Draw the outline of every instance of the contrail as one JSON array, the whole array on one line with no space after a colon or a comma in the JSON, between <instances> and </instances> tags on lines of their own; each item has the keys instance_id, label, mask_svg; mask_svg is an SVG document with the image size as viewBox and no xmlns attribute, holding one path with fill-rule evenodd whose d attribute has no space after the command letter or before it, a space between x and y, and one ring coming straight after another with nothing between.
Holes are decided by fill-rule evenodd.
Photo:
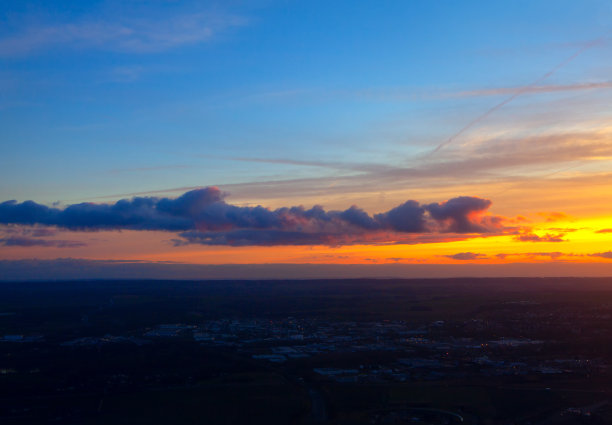
<instances>
[{"instance_id":1,"label":"contrail","mask_svg":"<svg viewBox=\"0 0 612 425\"><path fill-rule=\"evenodd\" d=\"M445 141L437 146L432 152L428 154L425 158L431 157L443 148L451 143L466 131L499 109L512 101L516 98L532 89L551 76L560 69L568 64L580 55L587 50L600 43L605 39L606 35L585 45L569 57L557 65L551 70L530 84L520 88L510 96L494 106L482 114L471 121L450 137Z\"/></svg>"}]
</instances>

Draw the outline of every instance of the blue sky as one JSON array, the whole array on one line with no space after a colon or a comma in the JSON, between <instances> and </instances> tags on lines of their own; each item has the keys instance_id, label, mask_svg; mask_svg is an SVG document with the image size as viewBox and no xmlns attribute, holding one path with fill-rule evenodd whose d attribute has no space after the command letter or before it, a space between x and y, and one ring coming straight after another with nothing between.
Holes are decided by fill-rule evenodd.
<instances>
[{"instance_id":1,"label":"blue sky","mask_svg":"<svg viewBox=\"0 0 612 425\"><path fill-rule=\"evenodd\" d=\"M509 270L546 275L602 264L596 274L611 274L612 218L612 5L609 0L563 1L197 1L82 1L76 2L8 0L0 2L0 270L29 270L43 263L65 269L81 268L87 276L97 276L96 265L160 263L199 264L372 264L407 267L449 265L449 276L473 273L461 265L487 266L485 274L503 275L503 266L514 264ZM35 273L48 279L46 266Z\"/></svg>"},{"instance_id":2,"label":"blue sky","mask_svg":"<svg viewBox=\"0 0 612 425\"><path fill-rule=\"evenodd\" d=\"M139 2L44 2L3 1L0 10L0 199L35 199L42 202L89 200L99 197L176 188L301 178L350 175L355 170L299 164L295 161L405 166L443 141L509 94L485 95L478 91L520 87L532 83L593 40L601 40L547 79L548 86L608 82L611 69L609 42L612 7L608 1L571 1L455 2L451 1L341 2ZM542 106L556 96L580 96L580 91L520 98L482 124L515 119L524 107ZM246 159L288 159L288 164L237 160Z\"/></svg>"}]
</instances>

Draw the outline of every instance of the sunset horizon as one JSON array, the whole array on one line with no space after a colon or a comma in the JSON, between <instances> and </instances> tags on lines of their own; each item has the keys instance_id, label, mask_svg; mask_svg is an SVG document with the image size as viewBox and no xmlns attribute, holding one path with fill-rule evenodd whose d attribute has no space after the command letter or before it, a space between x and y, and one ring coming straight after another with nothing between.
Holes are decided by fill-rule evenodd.
<instances>
[{"instance_id":1,"label":"sunset horizon","mask_svg":"<svg viewBox=\"0 0 612 425\"><path fill-rule=\"evenodd\" d=\"M0 120L3 151L0 174L0 268L15 277L19 267L32 279L32 264L67 266L68 260L81 262L80 277L87 278L87 264L139 264L230 265L309 265L443 266L445 276L475 274L535 276L612 276L612 151L609 4L597 1L585 3L519 2L511 5L395 3L384 8L353 8L347 3L322 10L316 5L229 4L177 2L137 3L95 2L74 10L51 4L11 2L4 10L0 35ZM405 267L400 276L422 276ZM299 277L283 268L280 277Z\"/></svg>"},{"instance_id":2,"label":"sunset horizon","mask_svg":"<svg viewBox=\"0 0 612 425\"><path fill-rule=\"evenodd\" d=\"M466 0L312 1L282 0L3 0L0 4L0 424L5 425L197 425L612 425L612 10L611 0Z\"/></svg>"}]
</instances>

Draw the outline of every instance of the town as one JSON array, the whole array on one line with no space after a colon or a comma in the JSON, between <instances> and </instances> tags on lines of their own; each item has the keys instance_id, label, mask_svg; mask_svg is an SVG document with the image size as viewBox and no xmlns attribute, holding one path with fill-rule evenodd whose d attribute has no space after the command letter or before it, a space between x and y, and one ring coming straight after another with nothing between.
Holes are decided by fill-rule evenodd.
<instances>
[{"instance_id":1,"label":"town","mask_svg":"<svg viewBox=\"0 0 612 425\"><path fill-rule=\"evenodd\" d=\"M455 282L329 282L325 284L300 282L252 284L249 300L235 288L249 283L202 283L196 288L182 284L134 284L86 283L78 294L67 292L75 283L63 288L64 299L47 300L24 297L27 286L5 284L1 318L0 357L1 417L5 423L24 423L23 418L44 423L100 423L119 414L123 397L144 404L153 395L193 398L193 403L215 400L214 392L224 389L238 394L233 400L247 412L272 409L250 419L252 423L493 423L540 424L604 423L612 412L610 391L612 355L608 342L612 331L612 292L602 291L597 281L590 288L551 290L545 285L518 291L501 281L492 289L464 289ZM212 424L223 417L224 405L212 403L206 416ZM331 300L333 305L313 312L309 302L325 304ZM197 417L199 409L189 405L185 414ZM306 290L318 299L309 301L299 297ZM142 312L153 304L159 307L156 314ZM520 406L509 410L509 398ZM250 422L238 414L236 422ZM482 397L487 397L490 404L482 406ZM46 302L45 309L33 308Z\"/></svg>"}]
</instances>

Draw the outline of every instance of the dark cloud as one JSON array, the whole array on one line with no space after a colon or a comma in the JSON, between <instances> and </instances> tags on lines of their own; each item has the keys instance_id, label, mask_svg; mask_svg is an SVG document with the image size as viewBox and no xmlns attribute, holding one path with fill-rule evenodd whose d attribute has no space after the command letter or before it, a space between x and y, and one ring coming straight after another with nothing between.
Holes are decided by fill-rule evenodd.
<instances>
[{"instance_id":1,"label":"dark cloud","mask_svg":"<svg viewBox=\"0 0 612 425\"><path fill-rule=\"evenodd\" d=\"M36 228L32 229L27 229L30 231L26 231L26 235L27 233L33 237L45 237L54 236L56 233L56 231L52 229L48 228Z\"/></svg>"},{"instance_id":2,"label":"dark cloud","mask_svg":"<svg viewBox=\"0 0 612 425\"><path fill-rule=\"evenodd\" d=\"M595 232L596 233L612 233L612 228L604 228L606 229L601 229Z\"/></svg>"},{"instance_id":3,"label":"dark cloud","mask_svg":"<svg viewBox=\"0 0 612 425\"><path fill-rule=\"evenodd\" d=\"M196 231L179 233L179 236L184 239L175 240L175 245L182 245L190 243L196 243L206 245L251 246L250 245L266 246L283 245L342 245L342 235L322 233L308 233L296 231L249 229L240 229L226 232L200 232ZM353 243L352 239L346 237L346 243Z\"/></svg>"},{"instance_id":4,"label":"dark cloud","mask_svg":"<svg viewBox=\"0 0 612 425\"><path fill-rule=\"evenodd\" d=\"M384 227L399 232L410 232L415 233L424 232L426 229L425 212L425 208L415 201L410 200L397 207L396 207L385 213L375 215L375 219Z\"/></svg>"},{"instance_id":5,"label":"dark cloud","mask_svg":"<svg viewBox=\"0 0 612 425\"><path fill-rule=\"evenodd\" d=\"M56 235L57 231L55 229L47 227L33 227L12 225L4 226L0 225L0 234L8 235L13 236L15 235L27 237L33 237L37 238L44 237L48 237Z\"/></svg>"},{"instance_id":6,"label":"dark cloud","mask_svg":"<svg viewBox=\"0 0 612 425\"><path fill-rule=\"evenodd\" d=\"M560 233L561 234L551 234L547 233L545 236L540 236L534 233L522 233L514 238L515 240L525 242L564 242L567 240L563 239L564 234Z\"/></svg>"},{"instance_id":7,"label":"dark cloud","mask_svg":"<svg viewBox=\"0 0 612 425\"><path fill-rule=\"evenodd\" d=\"M492 231L491 225L495 225L496 223L477 220L475 215L483 212L488 209L491 204L490 200L474 197L461 196L442 203L434 203L423 206L433 218L445 226L443 231L457 233L486 233Z\"/></svg>"},{"instance_id":8,"label":"dark cloud","mask_svg":"<svg viewBox=\"0 0 612 425\"><path fill-rule=\"evenodd\" d=\"M86 243L78 241L64 240L52 240L35 238L23 237L9 237L7 238L0 238L0 245L4 246L23 247L31 247L35 246L44 247L71 248L82 247L87 245Z\"/></svg>"},{"instance_id":9,"label":"dark cloud","mask_svg":"<svg viewBox=\"0 0 612 425\"><path fill-rule=\"evenodd\" d=\"M30 201L19 203L15 201L7 201L0 204L0 223L5 224L39 225L54 226L71 230L115 230L120 229L182 231L193 229L197 222L204 222L205 214L221 214L212 207L220 203L227 205L222 201L223 195L218 188L211 187L190 191L175 199L148 197L137 197L120 200L113 204L105 204L83 203L70 205L64 209L49 207ZM224 216L217 216L210 220L210 224L223 223Z\"/></svg>"},{"instance_id":10,"label":"dark cloud","mask_svg":"<svg viewBox=\"0 0 612 425\"><path fill-rule=\"evenodd\" d=\"M351 206L350 208L339 214L340 218L353 225L361 227L365 229L372 230L378 229L380 225L378 221L369 216L365 211L361 209L356 206Z\"/></svg>"},{"instance_id":11,"label":"dark cloud","mask_svg":"<svg viewBox=\"0 0 612 425\"><path fill-rule=\"evenodd\" d=\"M496 257L500 259L505 259L509 257L548 257L552 260L558 259L561 257L581 257L583 254L565 253L555 251L557 252L539 252L517 253L502 253L496 254Z\"/></svg>"},{"instance_id":12,"label":"dark cloud","mask_svg":"<svg viewBox=\"0 0 612 425\"><path fill-rule=\"evenodd\" d=\"M72 240L52 239L45 239L57 235L57 230L53 228L35 226L35 227L16 225L10 225L6 226L0 226L0 246L19 247L46 247L69 248L82 247L88 245L84 242Z\"/></svg>"},{"instance_id":13,"label":"dark cloud","mask_svg":"<svg viewBox=\"0 0 612 425\"><path fill-rule=\"evenodd\" d=\"M478 253L466 252L461 252L463 253L459 253L452 255L447 255L446 257L456 260L473 260L486 258L486 255Z\"/></svg>"},{"instance_id":14,"label":"dark cloud","mask_svg":"<svg viewBox=\"0 0 612 425\"><path fill-rule=\"evenodd\" d=\"M176 232L181 239L173 240L176 245L190 243L237 246L252 245L308 245L317 244L336 245L374 241L400 241L407 239L400 234L431 234L436 233L477 234L500 232L503 228L502 217L484 214L492 202L485 199L465 196L451 199L445 202L423 205L416 201L410 200L388 211L372 216L355 205L343 211L326 211L319 205L306 210L303 206L281 208L273 210L260 206L236 206L225 202L226 195L214 186L189 191L177 198L137 197L120 200L111 204L82 203L70 205L63 209L43 205L30 201L19 203L12 201L0 203L0 225L50 226L75 231L126 230L151 230ZM32 232L29 236L38 236Z\"/></svg>"}]
</instances>

